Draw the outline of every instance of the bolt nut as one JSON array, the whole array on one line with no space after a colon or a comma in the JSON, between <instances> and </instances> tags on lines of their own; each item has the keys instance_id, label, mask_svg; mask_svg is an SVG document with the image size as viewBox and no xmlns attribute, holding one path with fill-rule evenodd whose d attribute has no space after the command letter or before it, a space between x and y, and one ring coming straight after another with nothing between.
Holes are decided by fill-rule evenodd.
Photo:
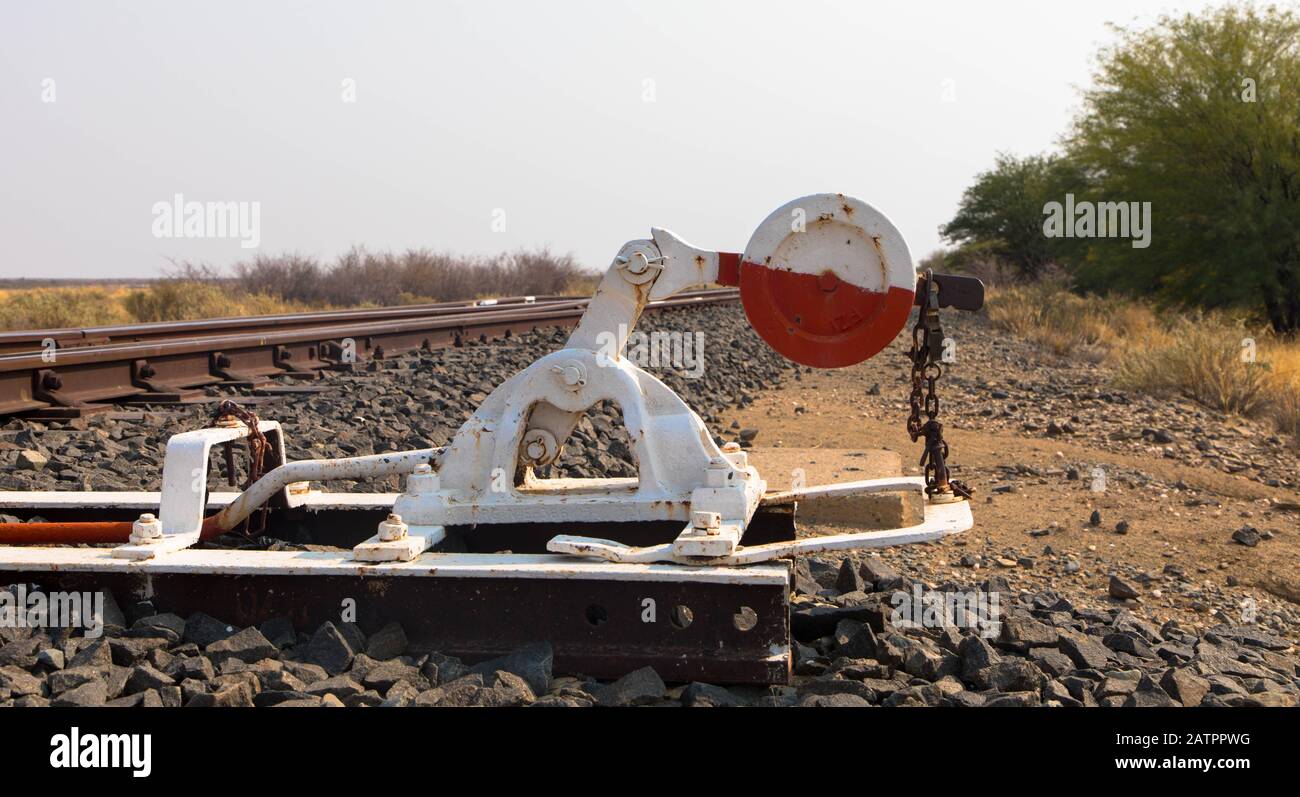
<instances>
[{"instance_id":1,"label":"bolt nut","mask_svg":"<svg viewBox=\"0 0 1300 797\"><path fill-rule=\"evenodd\" d=\"M144 513L133 523L129 541L133 544L145 544L161 540L163 535L161 522L151 513Z\"/></svg>"},{"instance_id":2,"label":"bolt nut","mask_svg":"<svg viewBox=\"0 0 1300 797\"><path fill-rule=\"evenodd\" d=\"M406 482L406 492L410 494L425 493L432 493L440 490L440 475L432 469L430 464L419 464L408 476Z\"/></svg>"},{"instance_id":3,"label":"bolt nut","mask_svg":"<svg viewBox=\"0 0 1300 797\"><path fill-rule=\"evenodd\" d=\"M408 531L408 527L399 514L390 514L386 520L378 524L378 536L381 541L386 542L391 542L403 539L407 536Z\"/></svg>"},{"instance_id":4,"label":"bolt nut","mask_svg":"<svg viewBox=\"0 0 1300 797\"><path fill-rule=\"evenodd\" d=\"M692 526L696 531L706 533L710 535L716 535L720 533L721 513L705 511L693 511L691 517Z\"/></svg>"}]
</instances>

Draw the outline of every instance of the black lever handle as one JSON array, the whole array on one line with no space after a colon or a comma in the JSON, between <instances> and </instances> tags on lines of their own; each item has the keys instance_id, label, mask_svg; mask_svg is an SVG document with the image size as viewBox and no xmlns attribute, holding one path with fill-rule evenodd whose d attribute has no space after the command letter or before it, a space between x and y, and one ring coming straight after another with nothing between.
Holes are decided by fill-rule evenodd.
<instances>
[{"instance_id":1,"label":"black lever handle","mask_svg":"<svg viewBox=\"0 0 1300 797\"><path fill-rule=\"evenodd\" d=\"M938 304L940 308L953 307L960 310L973 312L979 310L984 305L985 285L976 277L942 274L931 274L938 288ZM917 280L915 305L921 306L925 304L929 289L925 276L920 276Z\"/></svg>"}]
</instances>

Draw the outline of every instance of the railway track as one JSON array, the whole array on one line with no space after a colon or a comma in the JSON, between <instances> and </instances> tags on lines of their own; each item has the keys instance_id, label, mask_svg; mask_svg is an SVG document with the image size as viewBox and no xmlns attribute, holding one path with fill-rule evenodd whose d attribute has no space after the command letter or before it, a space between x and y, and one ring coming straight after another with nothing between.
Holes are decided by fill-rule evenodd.
<instances>
[{"instance_id":1,"label":"railway track","mask_svg":"<svg viewBox=\"0 0 1300 797\"><path fill-rule=\"evenodd\" d=\"M22 414L32 419L66 419L107 411L116 403L190 403L207 399L202 389L214 385L267 389L275 387L274 377L316 378L324 370L353 368L358 364L415 350L460 345L467 341L507 337L543 326L573 327L585 311L589 298L544 296L352 310L73 329L0 332L0 415ZM692 292L648 305L649 312L700 304L738 301L738 291L726 289Z\"/></svg>"},{"instance_id":2,"label":"railway track","mask_svg":"<svg viewBox=\"0 0 1300 797\"><path fill-rule=\"evenodd\" d=\"M553 326L578 327L558 351L552 333L462 358L463 375L444 368L387 373L354 395L289 407L284 420L252 416L232 402L209 414L208 426L168 435L160 463L144 429L95 453L69 442L51 451L85 490L12 491L2 496L14 519L0 524L0 571L9 582L71 592L80 584L152 601L149 611L211 616L252 630L283 616L316 630L306 648L343 643L326 672L342 674L357 651L331 620L353 593L368 596L355 624L378 630L395 621L433 650L467 661L490 662L545 639L550 666L597 677L622 678L647 670L675 682L787 684L795 666L790 557L933 541L971 528L974 516L946 477L944 443L931 413L927 478L896 476L770 491L742 441L722 442L682 394L627 356L606 360L607 340L624 350L641 315L743 299L745 312L660 317L666 327L706 323L725 342L718 354L734 371L693 391L716 406L752 384L761 361L736 350L746 334L769 356L807 367L839 367L863 362L902 331L918 296L922 297L928 357L914 344L914 369L938 350L938 308L962 303L964 280L928 274L919 284L900 234L878 210L843 194L799 198L768 215L742 254L698 249L664 229L621 246L590 300L563 298L398 311L400 318L372 311L71 333L64 346L42 336L42 348L0 356L0 397L8 377L12 409L57 417L109 408L101 402L211 402L209 384L246 386L241 404L273 394L331 392L273 379L310 378L413 349L429 349ZM861 502L898 492L911 495L918 510L898 526L799 537L794 516L817 517L817 508L859 521ZM125 454L147 451L157 493L93 491L85 466L131 472L138 468ZM39 449L11 454L24 487L51 462ZM246 454L244 490L217 507L207 486L221 477L238 484L240 449ZM564 446L596 454L580 475L565 475ZM327 551L243 544L275 533ZM529 361L512 375L490 373L493 354ZM311 458L289 459L288 432L303 432ZM380 493L329 492L329 483L377 484ZM793 211L806 211L819 221L807 230L788 224ZM680 292L696 284L742 285L742 291ZM344 410L347 430L319 425L324 414ZM469 400L455 409L418 380ZM321 456L328 442L353 437L340 456ZM271 644L255 630L249 660ZM842 616L832 613L817 640L835 631ZM444 420L466 418L448 437ZM335 529L342 546L318 542ZM385 409L378 392L404 405ZM34 428L21 440L39 447Z\"/></svg>"},{"instance_id":3,"label":"railway track","mask_svg":"<svg viewBox=\"0 0 1300 797\"><path fill-rule=\"evenodd\" d=\"M390 307L280 314L246 317L230 317L185 321L145 323L76 328L0 331L0 355L38 353L53 346L62 349L130 342L140 342L233 333L248 333L347 322L360 323L448 315L484 310L571 303L585 300L573 297L555 296L521 296L496 299L419 304Z\"/></svg>"}]
</instances>

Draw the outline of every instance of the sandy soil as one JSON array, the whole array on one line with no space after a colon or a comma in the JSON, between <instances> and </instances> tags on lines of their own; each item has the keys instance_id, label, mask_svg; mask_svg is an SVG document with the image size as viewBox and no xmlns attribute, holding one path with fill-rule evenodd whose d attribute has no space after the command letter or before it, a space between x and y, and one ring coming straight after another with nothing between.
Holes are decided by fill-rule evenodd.
<instances>
[{"instance_id":1,"label":"sandy soil","mask_svg":"<svg viewBox=\"0 0 1300 797\"><path fill-rule=\"evenodd\" d=\"M977 581L991 574L1006 578L1012 587L1035 591L1047 588L1103 608L1121 603L1107 594L1112 573L1139 583L1143 595L1128 606L1158 622L1173 619L1196 628L1253 620L1295 639L1300 628L1300 516L1294 489L1267 486L1256 473L1228 473L1205 462L1188 463L1159 446L1119 445L1086 436L1051 436L983 421L978 413L989 401L970 382L981 357L967 356L970 365L955 364L944 398L947 435L960 478L975 488L975 529L939 543L884 551L881 557L927 581ZM751 406L721 414L722 428L758 428L755 446L800 449L785 462L791 467L822 449L892 450L901 453L904 473L915 474L921 447L906 434L906 386L898 357L884 355L849 369L808 371L779 390L760 392ZM963 338L969 352L986 345L998 333L976 324ZM809 472L809 483L867 477L841 468ZM1233 542L1233 532L1250 525L1266 536L1255 548ZM1090 366L1082 370L1104 389L1106 370ZM1094 490L1093 473L1098 467L1106 476L1104 491ZM1100 524L1090 525L1092 511L1100 511ZM1116 532L1119 521L1127 521L1127 533ZM837 452L834 462L848 462Z\"/></svg>"}]
</instances>

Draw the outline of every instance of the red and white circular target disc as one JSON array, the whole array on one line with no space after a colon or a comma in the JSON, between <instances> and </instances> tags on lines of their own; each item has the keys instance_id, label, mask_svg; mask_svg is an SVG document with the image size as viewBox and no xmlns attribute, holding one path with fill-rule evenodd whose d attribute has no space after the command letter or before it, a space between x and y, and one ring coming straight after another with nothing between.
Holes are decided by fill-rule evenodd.
<instances>
[{"instance_id":1,"label":"red and white circular target disc","mask_svg":"<svg viewBox=\"0 0 1300 797\"><path fill-rule=\"evenodd\" d=\"M916 273L907 245L896 227L880 212L861 200L840 194L814 194L788 203L770 214L755 231L745 249L739 269L741 298L749 323L772 348L790 360L813 367L844 367L866 360L886 347L905 326L914 301Z\"/></svg>"}]
</instances>

